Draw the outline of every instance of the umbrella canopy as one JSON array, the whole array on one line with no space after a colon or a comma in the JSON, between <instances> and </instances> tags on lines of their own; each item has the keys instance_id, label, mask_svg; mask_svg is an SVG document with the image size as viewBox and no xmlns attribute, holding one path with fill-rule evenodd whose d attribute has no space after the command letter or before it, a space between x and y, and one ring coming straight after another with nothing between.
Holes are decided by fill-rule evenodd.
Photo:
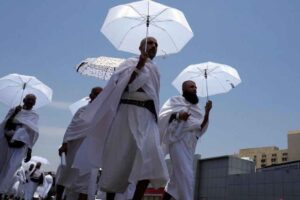
<instances>
[{"instance_id":1,"label":"umbrella canopy","mask_svg":"<svg viewBox=\"0 0 300 200\"><path fill-rule=\"evenodd\" d=\"M90 97L85 97L81 99L70 105L69 108L72 114L74 115L77 111L78 109L88 104L90 100Z\"/></svg>"},{"instance_id":2,"label":"umbrella canopy","mask_svg":"<svg viewBox=\"0 0 300 200\"><path fill-rule=\"evenodd\" d=\"M84 75L95 77L102 80L108 80L117 68L125 59L109 57L100 56L102 57L94 58L88 58L84 60L77 66L76 67L76 71Z\"/></svg>"},{"instance_id":3,"label":"umbrella canopy","mask_svg":"<svg viewBox=\"0 0 300 200\"><path fill-rule=\"evenodd\" d=\"M30 161L37 162L41 162L43 164L50 164L50 161L49 163L48 159L45 158L40 156L32 156Z\"/></svg>"},{"instance_id":4,"label":"umbrella canopy","mask_svg":"<svg viewBox=\"0 0 300 200\"><path fill-rule=\"evenodd\" d=\"M104 23L101 29L101 31L115 47L119 50L136 54L140 54L139 49L140 41L147 36L151 36L156 38L158 42L158 47L157 56L170 54L179 52L193 36L193 33L184 15L181 11L150 0L143 0L113 7L109 10Z\"/></svg>"},{"instance_id":5,"label":"umbrella canopy","mask_svg":"<svg viewBox=\"0 0 300 200\"><path fill-rule=\"evenodd\" d=\"M29 76L17 74L10 74L1 78L0 79L0 101L10 107L14 107L15 106L20 105L24 97L28 94L33 94L37 97L35 106L32 108L35 109L39 108L50 103L52 99L52 89L50 88L35 77L33 76Z\"/></svg>"},{"instance_id":6,"label":"umbrella canopy","mask_svg":"<svg viewBox=\"0 0 300 200\"><path fill-rule=\"evenodd\" d=\"M234 88L241 83L240 77L237 71L232 67L227 65L211 62L204 62L206 63L196 64L190 65L183 70L174 80L172 83L175 88L180 92L182 91L182 83L187 80L191 80L195 82L197 86L197 95L201 97L208 97L208 96L227 92Z\"/></svg>"}]
</instances>

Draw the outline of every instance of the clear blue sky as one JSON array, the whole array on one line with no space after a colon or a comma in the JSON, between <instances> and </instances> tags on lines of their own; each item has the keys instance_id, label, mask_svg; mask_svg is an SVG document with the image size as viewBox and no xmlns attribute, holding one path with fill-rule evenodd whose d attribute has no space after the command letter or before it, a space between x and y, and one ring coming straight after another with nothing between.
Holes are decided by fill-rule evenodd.
<instances>
[{"instance_id":1,"label":"clear blue sky","mask_svg":"<svg viewBox=\"0 0 300 200\"><path fill-rule=\"evenodd\" d=\"M211 97L214 105L211 115L210 127L198 144L197 151L204 157L216 156L235 153L241 148L276 145L282 148L287 148L287 131L300 129L299 104L300 95L299 91L300 79L299 57L300 49L300 30L299 26L300 16L300 0L251 0L246 1L236 0L165 0L158 2L183 10L194 32L194 37L180 53L156 60L161 72L161 85L160 98L162 104L168 97L179 94L171 84L176 75L189 64L211 61L222 63L233 66L238 70L243 82L236 88L229 93ZM87 95L91 87L98 85L104 86L106 82L77 74L74 67L85 57L108 56L125 58L132 55L117 51L99 31L109 8L119 4L131 2L126 0L115 1L105 0L28 0L24 1L14 0L0 0L0 77L11 73L17 73L36 76L52 88L54 92L52 104L38 110L40 117L40 137L32 153L50 158L51 164L46 168L55 170L58 162L57 149L61 143L64 131L72 117L67 106L73 102ZM9 108L0 104L0 116L3 118Z\"/></svg>"}]
</instances>

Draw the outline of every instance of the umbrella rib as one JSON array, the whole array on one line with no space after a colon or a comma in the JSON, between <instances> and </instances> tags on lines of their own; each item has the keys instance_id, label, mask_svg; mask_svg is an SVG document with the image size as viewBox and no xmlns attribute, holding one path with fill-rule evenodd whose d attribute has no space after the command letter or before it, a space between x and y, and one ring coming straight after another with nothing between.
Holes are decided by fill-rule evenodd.
<instances>
[{"instance_id":1,"label":"umbrella rib","mask_svg":"<svg viewBox=\"0 0 300 200\"><path fill-rule=\"evenodd\" d=\"M226 89L221 82L217 77L217 76L210 75L212 76L210 77L214 77L217 81L219 84L219 86L220 84L222 88L226 91Z\"/></svg>"},{"instance_id":2,"label":"umbrella rib","mask_svg":"<svg viewBox=\"0 0 300 200\"><path fill-rule=\"evenodd\" d=\"M161 29L164 33L165 32L170 39L177 51L178 50L179 50L175 42L168 32L166 30L159 26L155 24L151 24L157 28Z\"/></svg>"},{"instance_id":3,"label":"umbrella rib","mask_svg":"<svg viewBox=\"0 0 300 200\"><path fill-rule=\"evenodd\" d=\"M212 69L207 71L207 73L210 73L214 71L219 67L217 66Z\"/></svg>"},{"instance_id":4,"label":"umbrella rib","mask_svg":"<svg viewBox=\"0 0 300 200\"><path fill-rule=\"evenodd\" d=\"M164 9L156 15L151 19L150 18L150 22L155 20L156 18L170 8L166 8Z\"/></svg>"},{"instance_id":5,"label":"umbrella rib","mask_svg":"<svg viewBox=\"0 0 300 200\"><path fill-rule=\"evenodd\" d=\"M127 5L129 4L125 5L129 7L132 9L139 15L143 18L146 19L146 16L141 13L135 8L131 5Z\"/></svg>"},{"instance_id":6,"label":"umbrella rib","mask_svg":"<svg viewBox=\"0 0 300 200\"><path fill-rule=\"evenodd\" d=\"M144 23L139 23L141 24L138 24L134 26L130 27L130 28L126 33L125 35L124 33L124 35L120 41L119 45L118 46L119 49L120 47L124 41L124 39L128 34L130 31L137 27L142 25Z\"/></svg>"}]
</instances>

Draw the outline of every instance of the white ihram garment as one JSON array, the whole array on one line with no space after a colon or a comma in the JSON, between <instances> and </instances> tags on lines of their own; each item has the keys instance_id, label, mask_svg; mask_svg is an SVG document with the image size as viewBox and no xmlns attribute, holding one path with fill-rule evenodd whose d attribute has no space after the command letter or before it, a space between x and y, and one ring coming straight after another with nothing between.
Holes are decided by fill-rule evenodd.
<instances>
[{"instance_id":1,"label":"white ihram garment","mask_svg":"<svg viewBox=\"0 0 300 200\"><path fill-rule=\"evenodd\" d=\"M31 178L39 178L43 173L40 169L36 169L32 174L31 173L28 179L28 183L26 184L25 191L24 200L32 200L33 196L36 191L39 184L39 183L32 181Z\"/></svg>"},{"instance_id":2,"label":"white ihram garment","mask_svg":"<svg viewBox=\"0 0 300 200\"><path fill-rule=\"evenodd\" d=\"M81 117L85 120L86 124L81 126L89 127L91 134L86 138L82 144L84 151L79 151L76 156L74 166L80 168L84 168L89 166L93 166L97 168L103 167L103 173L100 180L103 185L108 186L106 181L113 180L106 175L116 171L115 167L130 168L122 163L120 166L117 162L122 158L118 155L128 150L127 145L133 143L133 147L136 148L136 159L133 167L142 166L146 166L143 168L133 168L132 172L126 180L119 180L115 188L105 188L108 190L119 192L125 192L129 181L137 181L141 179L150 179L155 186L157 186L156 182L165 182L168 176L166 165L163 158L163 154L159 144L159 134L157 125L153 114L144 108L133 105L119 104L120 100L132 74L138 62L138 58L130 58L120 65L119 70L114 73L107 85L94 101L88 105L86 111L82 113ZM154 101L156 112L158 112L159 102L158 96L159 92L159 74L156 67L153 62L149 59L136 78L129 86L128 95L133 95L134 100L143 99L150 99ZM116 138L116 135L111 132L118 126L122 126L126 131L120 136L124 139L117 138L117 142L109 138ZM115 146L110 146L109 155L115 155L111 158L102 152L106 142L107 136L109 141ZM139 95L138 92L133 92L142 87L145 93ZM103 157L106 163L111 163L108 168L102 165L109 166L103 163ZM122 160L127 160L128 153ZM121 116L127 117L124 120ZM126 146L124 142L129 142Z\"/></svg>"},{"instance_id":3,"label":"white ihram garment","mask_svg":"<svg viewBox=\"0 0 300 200\"><path fill-rule=\"evenodd\" d=\"M48 174L48 176L47 174L44 178L43 185L37 187L39 188L36 189L36 193L37 192L39 197L44 198L46 198L48 193L50 190L52 186L53 182L53 178L52 176Z\"/></svg>"},{"instance_id":4,"label":"white ihram garment","mask_svg":"<svg viewBox=\"0 0 300 200\"><path fill-rule=\"evenodd\" d=\"M0 127L0 193L7 193L11 185L12 185L13 177L18 168L20 167L25 156L28 148L32 149L33 145L34 145L38 138L38 128L37 124L38 120L38 114L31 110L26 110L22 109L15 117L14 122L23 124L22 127L18 128L14 132L12 139L13 140L24 142L26 144L20 148L10 148L4 135L4 128L6 121L9 117L14 111L14 109L11 109L5 119L2 123Z\"/></svg>"},{"instance_id":5,"label":"white ihram garment","mask_svg":"<svg viewBox=\"0 0 300 200\"><path fill-rule=\"evenodd\" d=\"M77 151L80 146L81 142L83 141L83 137L80 136L82 135L73 135L73 130L76 129L76 124L81 120L79 116L85 109L85 106L78 109L78 110L73 117L65 133L63 143L67 143L68 151L66 157L66 165L61 165L58 167L56 184L61 185L67 187L71 187L72 183L75 178L79 174L79 170L74 168L72 168L73 161Z\"/></svg>"},{"instance_id":6,"label":"white ihram garment","mask_svg":"<svg viewBox=\"0 0 300 200\"><path fill-rule=\"evenodd\" d=\"M168 193L172 195L176 200L193 200L194 188L194 181L193 162L194 154L197 142L197 138L201 136L207 129L208 123L206 125L201 131L200 126L203 120L203 116L200 112L200 108L196 105L194 105L185 100L185 98L181 96L176 96L171 98L165 103L161 109L159 116L159 124L161 135L162 141L162 145L164 148L166 153L169 153L171 159L172 167L170 175L170 179L165 189ZM170 124L169 122L170 116L174 113L183 112L183 111L187 112L191 114L186 122L184 122L181 131L177 131L179 123L179 120L173 120Z\"/></svg>"}]
</instances>

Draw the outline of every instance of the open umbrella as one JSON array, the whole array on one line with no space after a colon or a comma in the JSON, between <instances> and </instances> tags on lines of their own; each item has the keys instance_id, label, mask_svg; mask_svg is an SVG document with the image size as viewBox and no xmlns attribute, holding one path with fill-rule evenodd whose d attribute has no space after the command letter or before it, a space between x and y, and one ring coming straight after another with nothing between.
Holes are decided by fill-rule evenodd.
<instances>
[{"instance_id":1,"label":"open umbrella","mask_svg":"<svg viewBox=\"0 0 300 200\"><path fill-rule=\"evenodd\" d=\"M191 80L195 82L197 86L197 95L201 97L208 97L208 96L227 92L234 88L241 83L240 77L237 71L233 67L226 65L218 63L210 62L203 63L190 65L186 68L176 77L172 83L175 88L180 92L182 91L182 83L187 80Z\"/></svg>"},{"instance_id":2,"label":"open umbrella","mask_svg":"<svg viewBox=\"0 0 300 200\"><path fill-rule=\"evenodd\" d=\"M158 42L158 47L157 56L170 54L179 52L193 36L193 33L184 15L181 11L150 0L139 1L116 6L110 9L102 26L101 31L115 47L119 50L136 54L140 53L138 48L142 39L148 36L151 36L156 38Z\"/></svg>"},{"instance_id":3,"label":"open umbrella","mask_svg":"<svg viewBox=\"0 0 300 200\"><path fill-rule=\"evenodd\" d=\"M90 97L85 97L81 99L70 105L69 108L72 114L74 115L77 111L78 109L88 104L90 100Z\"/></svg>"},{"instance_id":4,"label":"open umbrella","mask_svg":"<svg viewBox=\"0 0 300 200\"><path fill-rule=\"evenodd\" d=\"M80 64L76 66L76 71L84 75L95 77L102 80L108 80L114 72L125 59L110 57L100 56L102 57L92 58L88 58L82 61L81 62Z\"/></svg>"},{"instance_id":5,"label":"open umbrella","mask_svg":"<svg viewBox=\"0 0 300 200\"><path fill-rule=\"evenodd\" d=\"M48 162L48 159L45 158L40 156L32 156L30 161L37 162L39 162L43 164L50 164L49 160Z\"/></svg>"},{"instance_id":6,"label":"open umbrella","mask_svg":"<svg viewBox=\"0 0 300 200\"><path fill-rule=\"evenodd\" d=\"M31 93L35 95L37 97L35 107L34 105L33 109L36 109L50 103L52 99L52 89L50 88L35 77L33 76L29 76L17 74L10 74L1 78L0 79L0 101L10 107L14 107L15 106L20 105L23 99L26 95Z\"/></svg>"}]
</instances>

